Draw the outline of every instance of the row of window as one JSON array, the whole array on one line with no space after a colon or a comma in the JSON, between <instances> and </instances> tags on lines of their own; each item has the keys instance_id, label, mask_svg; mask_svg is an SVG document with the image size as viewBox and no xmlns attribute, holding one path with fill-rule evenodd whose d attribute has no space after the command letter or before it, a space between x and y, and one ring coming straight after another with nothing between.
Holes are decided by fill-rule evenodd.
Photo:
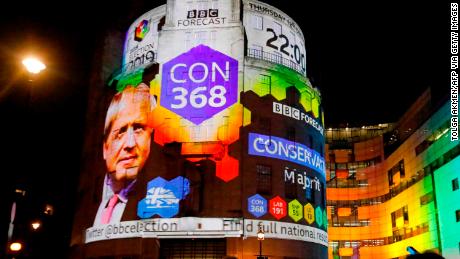
<instances>
[{"instance_id":1,"label":"row of window","mask_svg":"<svg viewBox=\"0 0 460 259\"><path fill-rule=\"evenodd\" d=\"M333 250L337 249L341 247L363 247L380 246L392 244L415 236L425 233L429 231L429 224L426 222L416 226L412 228L404 228L400 231L395 233L391 236L373 239L367 239L347 241L335 241L333 240L329 241L329 245Z\"/></svg>"},{"instance_id":2,"label":"row of window","mask_svg":"<svg viewBox=\"0 0 460 259\"><path fill-rule=\"evenodd\" d=\"M326 172L328 175L327 187L332 188L355 188L364 187L368 186L368 179L363 179L357 180L356 175L357 169L366 168L374 165L381 162L381 156L371 159L359 162L341 163L326 163L326 168L330 170Z\"/></svg>"},{"instance_id":3,"label":"row of window","mask_svg":"<svg viewBox=\"0 0 460 259\"><path fill-rule=\"evenodd\" d=\"M437 140L446 134L450 128L450 120L447 120L436 130L420 144L416 146L415 151L417 156L424 151L429 147Z\"/></svg>"},{"instance_id":4,"label":"row of window","mask_svg":"<svg viewBox=\"0 0 460 259\"><path fill-rule=\"evenodd\" d=\"M327 143L330 145L331 149L342 149L338 147L348 146L349 148L353 148L353 143L354 143L371 139L375 137L382 136L386 132L392 129L392 124L381 124L381 126L368 127L358 128L351 128L343 130L342 128L336 129L327 129L326 134Z\"/></svg>"},{"instance_id":5,"label":"row of window","mask_svg":"<svg viewBox=\"0 0 460 259\"><path fill-rule=\"evenodd\" d=\"M329 224L335 227L352 227L369 226L371 220L358 220L358 214L352 212L357 212L357 209L351 210L351 214L347 215L347 217L340 217L339 213L334 212L338 209L337 207L340 206L339 208L348 208L348 206L344 204L335 206L327 206L331 208L331 218ZM391 212L392 226L394 228L398 228L401 224L405 225L409 223L408 210L407 206L404 207L392 213ZM430 192L420 197L420 205L422 206L427 204L433 201L434 197L433 192ZM452 179L452 187L453 191L459 190L458 182L458 178ZM455 214L456 218L456 222L460 222L460 210L456 210Z\"/></svg>"},{"instance_id":6,"label":"row of window","mask_svg":"<svg viewBox=\"0 0 460 259\"><path fill-rule=\"evenodd\" d=\"M449 162L454 158L460 155L460 145L457 145L434 161L429 164L419 171L413 176L408 180L403 182L394 188L390 189L389 193L381 196L371 198L355 200L351 200L346 202L348 204L352 203L358 206L365 206L383 203L386 202L418 182L427 176L431 176L434 171L441 167L445 164ZM336 205L344 201L339 201L327 200L328 205ZM454 188L455 183L452 183Z\"/></svg>"},{"instance_id":7,"label":"row of window","mask_svg":"<svg viewBox=\"0 0 460 259\"><path fill-rule=\"evenodd\" d=\"M343 247L349 247L378 246L382 246L392 244L412 237L420 235L429 231L430 230L429 226L427 222L416 226L412 228L401 229L402 232L396 234L391 236L379 238L371 239L365 239L357 240L343 241L329 240L329 246L334 250Z\"/></svg>"},{"instance_id":8,"label":"row of window","mask_svg":"<svg viewBox=\"0 0 460 259\"><path fill-rule=\"evenodd\" d=\"M327 163L326 164L326 168L331 169L329 170L342 169L358 169L365 168L373 166L382 162L382 160L380 156L367 160L365 160L357 162L339 163L335 163L331 160Z\"/></svg>"},{"instance_id":9,"label":"row of window","mask_svg":"<svg viewBox=\"0 0 460 259\"><path fill-rule=\"evenodd\" d=\"M327 183L327 187L330 188L356 188L365 187L369 186L368 181L367 179L361 180L357 180L354 176L350 176L344 179L336 178L330 179Z\"/></svg>"}]
</instances>

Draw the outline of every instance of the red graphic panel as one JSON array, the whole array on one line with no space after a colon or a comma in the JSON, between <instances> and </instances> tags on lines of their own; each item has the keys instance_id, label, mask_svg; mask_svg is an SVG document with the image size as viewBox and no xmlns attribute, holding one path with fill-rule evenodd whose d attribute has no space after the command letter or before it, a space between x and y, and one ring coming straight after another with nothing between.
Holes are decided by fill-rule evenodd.
<instances>
[{"instance_id":1,"label":"red graphic panel","mask_svg":"<svg viewBox=\"0 0 460 259\"><path fill-rule=\"evenodd\" d=\"M270 200L269 203L269 210L270 214L274 216L277 220L279 220L287 215L287 204L281 197L277 196L276 197Z\"/></svg>"}]
</instances>

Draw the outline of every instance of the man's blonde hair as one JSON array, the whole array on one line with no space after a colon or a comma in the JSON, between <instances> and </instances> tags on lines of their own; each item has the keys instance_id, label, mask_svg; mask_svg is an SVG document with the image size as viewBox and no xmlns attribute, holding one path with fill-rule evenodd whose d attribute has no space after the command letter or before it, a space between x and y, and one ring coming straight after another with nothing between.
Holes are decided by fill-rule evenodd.
<instances>
[{"instance_id":1,"label":"man's blonde hair","mask_svg":"<svg viewBox=\"0 0 460 259\"><path fill-rule=\"evenodd\" d=\"M148 112L148 123L150 127L152 118L151 113L156 106L156 101L153 95L150 94L150 89L145 83L141 83L136 87L129 85L122 91L114 95L107 111L105 120L104 133L104 141L105 143L111 131L111 128L119 112L119 111L123 109L123 103L128 101L137 103L146 102L148 103L148 109L145 110Z\"/></svg>"}]
</instances>

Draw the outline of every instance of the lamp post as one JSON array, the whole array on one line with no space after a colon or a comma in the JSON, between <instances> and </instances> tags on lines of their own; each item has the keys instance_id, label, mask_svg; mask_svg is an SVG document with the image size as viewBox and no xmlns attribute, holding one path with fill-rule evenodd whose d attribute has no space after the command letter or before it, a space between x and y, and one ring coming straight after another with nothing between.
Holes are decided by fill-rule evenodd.
<instances>
[{"instance_id":1,"label":"lamp post","mask_svg":"<svg viewBox=\"0 0 460 259\"><path fill-rule=\"evenodd\" d=\"M31 124L24 125L23 128L27 131L24 133L28 133L31 125L35 125L34 121L36 120L34 113L33 105L34 101L34 90L37 86L41 86L42 83L40 79L43 75L44 70L48 67L41 60L33 56L29 56L22 59L22 63L24 67L25 72L24 76L26 80L24 85L23 85L25 93L24 108L24 117L26 122ZM33 156L33 147L36 147L32 144L33 139L30 134L27 134L25 138L21 141L25 141L32 147L25 150L25 155L30 158L34 157ZM34 178L29 179L25 179L22 183L28 182L32 182ZM31 171L28 164L24 170ZM24 189L24 191L29 191L31 190Z\"/></svg>"},{"instance_id":2,"label":"lamp post","mask_svg":"<svg viewBox=\"0 0 460 259\"><path fill-rule=\"evenodd\" d=\"M264 233L262 225L262 221L261 223L260 221L258 225L259 227L257 234L257 238L259 241L259 257L258 255L257 259L265 259L265 258L262 254L262 242L264 239Z\"/></svg>"},{"instance_id":3,"label":"lamp post","mask_svg":"<svg viewBox=\"0 0 460 259\"><path fill-rule=\"evenodd\" d=\"M23 199L25 199L26 191L21 187L15 185L14 192L12 197L10 221L8 229L7 244L6 243L7 248L5 252L6 256L12 256L14 257L20 253L22 253L24 249L24 240L16 240L15 236L23 230L20 228L15 229L15 224L18 226L22 223L16 224L17 219L16 214L18 206L22 208ZM47 67L43 62L36 58L32 57L28 57L23 59L21 63L26 71L27 75L24 75L28 82L27 83L25 91L25 116L29 117L30 110L31 94L32 88L30 84L36 77L40 73ZM41 226L37 225L35 221L32 227L35 231ZM29 156L31 155L29 149L26 154ZM22 221L22 217L19 217L19 220ZM24 211L19 214L24 214Z\"/></svg>"},{"instance_id":4,"label":"lamp post","mask_svg":"<svg viewBox=\"0 0 460 259\"><path fill-rule=\"evenodd\" d=\"M39 59L31 56L25 58L21 61L24 67L27 71L27 79L30 83L34 81L38 76L41 72L47 68L45 64ZM32 96L32 86L28 85L26 101L27 108L29 108Z\"/></svg>"}]
</instances>

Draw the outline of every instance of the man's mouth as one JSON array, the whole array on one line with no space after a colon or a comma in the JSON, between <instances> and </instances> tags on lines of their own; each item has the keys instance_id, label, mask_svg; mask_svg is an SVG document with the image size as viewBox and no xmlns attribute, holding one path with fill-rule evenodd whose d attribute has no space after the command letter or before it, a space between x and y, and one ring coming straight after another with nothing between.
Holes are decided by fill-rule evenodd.
<instances>
[{"instance_id":1,"label":"man's mouth","mask_svg":"<svg viewBox=\"0 0 460 259\"><path fill-rule=\"evenodd\" d=\"M135 161L137 157L136 155L131 155L133 156L127 156L120 159L119 160L118 162L124 164L128 164Z\"/></svg>"}]
</instances>

